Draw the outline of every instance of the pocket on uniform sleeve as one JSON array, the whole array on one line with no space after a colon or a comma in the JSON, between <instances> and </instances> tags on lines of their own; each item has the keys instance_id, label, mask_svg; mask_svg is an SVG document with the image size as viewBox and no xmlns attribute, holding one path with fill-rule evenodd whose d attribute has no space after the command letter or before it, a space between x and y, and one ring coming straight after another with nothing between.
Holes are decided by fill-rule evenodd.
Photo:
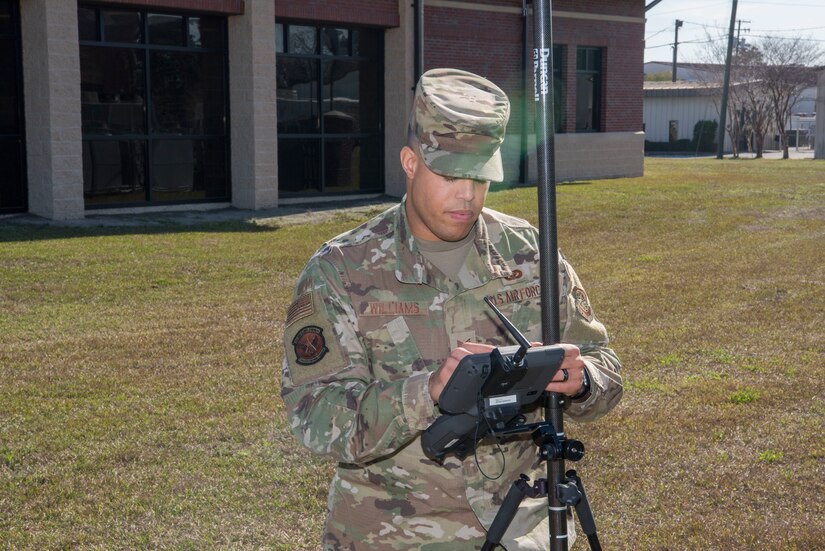
<instances>
[{"instance_id":1,"label":"pocket on uniform sleeve","mask_svg":"<svg viewBox=\"0 0 825 551\"><path fill-rule=\"evenodd\" d=\"M368 349L371 356L371 368L376 378L390 381L405 377L415 372L424 369L419 349L404 318L400 315L377 329L365 333Z\"/></svg>"}]
</instances>

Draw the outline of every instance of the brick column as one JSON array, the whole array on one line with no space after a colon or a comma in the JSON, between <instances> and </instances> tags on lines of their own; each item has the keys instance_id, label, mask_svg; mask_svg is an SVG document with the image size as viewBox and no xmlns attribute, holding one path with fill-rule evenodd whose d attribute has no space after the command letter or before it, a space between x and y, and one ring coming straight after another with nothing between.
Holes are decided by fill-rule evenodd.
<instances>
[{"instance_id":1,"label":"brick column","mask_svg":"<svg viewBox=\"0 0 825 551\"><path fill-rule=\"evenodd\" d=\"M406 190L406 181L400 166L399 151L405 145L409 114L411 108L413 95L414 33L414 9L410 0L399 0L399 27L387 29L385 33L385 72L385 135L384 139L385 155L385 191L387 195L402 197ZM425 43L424 54L426 60L427 50Z\"/></svg>"},{"instance_id":2,"label":"brick column","mask_svg":"<svg viewBox=\"0 0 825 551\"><path fill-rule=\"evenodd\" d=\"M245 11L243 15L229 17L229 62L230 84L232 205L236 207L246 209L260 209L278 206L276 68L274 1L245 1Z\"/></svg>"},{"instance_id":3,"label":"brick column","mask_svg":"<svg viewBox=\"0 0 825 551\"><path fill-rule=\"evenodd\" d=\"M27 155L29 212L52 219L66 219L83 218L84 214L79 50L76 3L63 0L28 0L21 2L21 20Z\"/></svg>"}]
</instances>

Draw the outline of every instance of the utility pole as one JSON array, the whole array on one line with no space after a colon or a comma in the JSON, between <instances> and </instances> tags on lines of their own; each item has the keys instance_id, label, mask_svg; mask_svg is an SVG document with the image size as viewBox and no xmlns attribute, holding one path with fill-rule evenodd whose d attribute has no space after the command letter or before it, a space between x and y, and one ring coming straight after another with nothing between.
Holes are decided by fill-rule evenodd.
<instances>
[{"instance_id":1,"label":"utility pole","mask_svg":"<svg viewBox=\"0 0 825 551\"><path fill-rule=\"evenodd\" d=\"M737 0L732 0L732 8L730 24L726 59L720 113L720 121L718 131L718 138L717 159L723 159L724 153L724 141L726 129L726 117L730 80L730 75L733 49L734 33L736 20Z\"/></svg>"},{"instance_id":2,"label":"utility pole","mask_svg":"<svg viewBox=\"0 0 825 551\"><path fill-rule=\"evenodd\" d=\"M741 27L742 23L748 23L752 22L748 20L744 21L740 19L737 24L737 32L735 50L736 55L738 55L740 50L741 42ZM750 28L746 28L744 32L750 32Z\"/></svg>"},{"instance_id":3,"label":"utility pole","mask_svg":"<svg viewBox=\"0 0 825 551\"><path fill-rule=\"evenodd\" d=\"M679 41L678 40L679 28L683 26L683 21L676 19L675 22L675 38L673 48L672 75L672 82L676 82L677 78L677 53Z\"/></svg>"}]
</instances>

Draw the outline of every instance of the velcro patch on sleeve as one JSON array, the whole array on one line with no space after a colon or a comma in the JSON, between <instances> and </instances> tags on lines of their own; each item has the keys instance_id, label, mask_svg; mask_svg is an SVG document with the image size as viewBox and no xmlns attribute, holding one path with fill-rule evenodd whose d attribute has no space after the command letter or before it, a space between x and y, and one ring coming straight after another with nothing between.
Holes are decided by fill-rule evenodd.
<instances>
[{"instance_id":1,"label":"velcro patch on sleeve","mask_svg":"<svg viewBox=\"0 0 825 551\"><path fill-rule=\"evenodd\" d=\"M586 293L581 287L574 287L571 293L574 299L575 308L579 315L588 321L593 321L594 317L593 310Z\"/></svg>"},{"instance_id":2,"label":"velcro patch on sleeve","mask_svg":"<svg viewBox=\"0 0 825 551\"><path fill-rule=\"evenodd\" d=\"M286 375L293 385L300 385L334 375L347 367L348 361L336 334L333 328L335 320L330 319L326 309L317 295L309 292L299 296L290 308L283 342L287 365Z\"/></svg>"},{"instance_id":3,"label":"velcro patch on sleeve","mask_svg":"<svg viewBox=\"0 0 825 551\"><path fill-rule=\"evenodd\" d=\"M287 312L286 326L289 326L299 320L312 315L314 311L312 296L312 291L301 294L292 304L291 304Z\"/></svg>"}]
</instances>

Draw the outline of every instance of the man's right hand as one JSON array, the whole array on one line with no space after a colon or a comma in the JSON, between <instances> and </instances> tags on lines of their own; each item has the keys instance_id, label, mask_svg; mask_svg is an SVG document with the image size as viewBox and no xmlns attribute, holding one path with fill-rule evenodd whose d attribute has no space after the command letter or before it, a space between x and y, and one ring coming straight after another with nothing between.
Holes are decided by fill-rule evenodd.
<instances>
[{"instance_id":1,"label":"man's right hand","mask_svg":"<svg viewBox=\"0 0 825 551\"><path fill-rule=\"evenodd\" d=\"M431 374L429 381L429 392L434 403L437 403L442 392L462 358L470 354L491 353L495 347L491 345L471 342L466 342L451 351L450 355L436 371Z\"/></svg>"}]
</instances>

